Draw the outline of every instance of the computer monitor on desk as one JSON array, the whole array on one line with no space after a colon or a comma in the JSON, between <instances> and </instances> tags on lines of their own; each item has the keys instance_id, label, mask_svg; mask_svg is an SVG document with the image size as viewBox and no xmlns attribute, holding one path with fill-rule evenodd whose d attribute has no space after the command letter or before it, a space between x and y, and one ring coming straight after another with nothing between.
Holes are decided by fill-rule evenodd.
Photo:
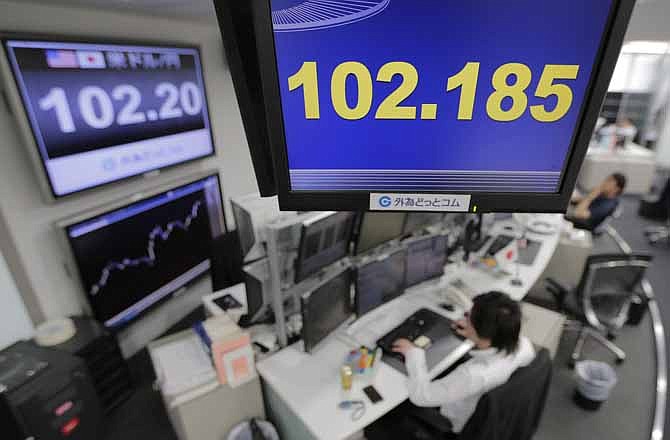
<instances>
[{"instance_id":1,"label":"computer monitor on desk","mask_svg":"<svg viewBox=\"0 0 670 440\"><path fill-rule=\"evenodd\" d=\"M301 296L302 336L305 351L310 354L322 340L343 324L352 316L351 297L351 270L347 268L340 272L335 273L331 277L324 279L321 285Z\"/></svg>"},{"instance_id":2,"label":"computer monitor on desk","mask_svg":"<svg viewBox=\"0 0 670 440\"><path fill-rule=\"evenodd\" d=\"M302 232L298 256L295 269L295 282L298 283L327 266L344 257L348 254L354 220L354 214L347 212L326 212L303 223Z\"/></svg>"},{"instance_id":3,"label":"computer monitor on desk","mask_svg":"<svg viewBox=\"0 0 670 440\"><path fill-rule=\"evenodd\" d=\"M445 213L412 212L408 214L403 230L403 235L408 235L422 230L429 226L442 222L445 217Z\"/></svg>"},{"instance_id":4,"label":"computer monitor on desk","mask_svg":"<svg viewBox=\"0 0 670 440\"><path fill-rule=\"evenodd\" d=\"M357 269L355 277L355 312L358 318L402 294L405 288L406 250L402 247L386 255L360 265Z\"/></svg>"},{"instance_id":5,"label":"computer monitor on desk","mask_svg":"<svg viewBox=\"0 0 670 440\"><path fill-rule=\"evenodd\" d=\"M447 259L448 235L432 235L410 239L405 241L407 249L406 288L434 278L439 277L444 273L444 268Z\"/></svg>"},{"instance_id":6,"label":"computer monitor on desk","mask_svg":"<svg viewBox=\"0 0 670 440\"><path fill-rule=\"evenodd\" d=\"M243 256L245 263L250 263L267 256L264 244L265 238L262 230L270 223L282 219L287 219L296 216L296 212L279 211L278 203L276 197L261 197L259 194L255 193L232 198L231 201L232 210L236 225L240 238L240 243Z\"/></svg>"},{"instance_id":7,"label":"computer monitor on desk","mask_svg":"<svg viewBox=\"0 0 670 440\"><path fill-rule=\"evenodd\" d=\"M386 242L393 240L402 236L407 214L403 213L388 213L366 212L361 215L355 251L357 255L364 253Z\"/></svg>"}]
</instances>

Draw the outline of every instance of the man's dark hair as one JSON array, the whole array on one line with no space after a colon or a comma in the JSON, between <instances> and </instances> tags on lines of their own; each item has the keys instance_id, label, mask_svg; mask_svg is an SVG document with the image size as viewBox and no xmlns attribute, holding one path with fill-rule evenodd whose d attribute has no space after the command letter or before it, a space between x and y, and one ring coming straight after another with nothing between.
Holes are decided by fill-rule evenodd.
<instances>
[{"instance_id":1,"label":"man's dark hair","mask_svg":"<svg viewBox=\"0 0 670 440\"><path fill-rule=\"evenodd\" d=\"M625 175L617 172L618 173L613 173L611 176L615 181L619 189L619 194L622 194L624 191L627 183L627 179Z\"/></svg>"},{"instance_id":2,"label":"man's dark hair","mask_svg":"<svg viewBox=\"0 0 670 440\"><path fill-rule=\"evenodd\" d=\"M480 338L490 339L493 347L504 351L508 354L513 353L518 347L521 324L521 310L518 302L514 301L507 295L501 292L494 291L475 297L470 315L470 320Z\"/></svg>"}]
</instances>

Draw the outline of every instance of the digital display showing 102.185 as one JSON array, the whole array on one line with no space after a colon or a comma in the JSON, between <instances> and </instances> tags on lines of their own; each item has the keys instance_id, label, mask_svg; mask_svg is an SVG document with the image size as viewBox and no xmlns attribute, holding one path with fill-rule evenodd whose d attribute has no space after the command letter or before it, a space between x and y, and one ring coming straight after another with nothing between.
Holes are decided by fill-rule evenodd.
<instances>
[{"instance_id":1,"label":"digital display showing 102.185","mask_svg":"<svg viewBox=\"0 0 670 440\"><path fill-rule=\"evenodd\" d=\"M271 0L274 45L289 193L298 198L305 192L449 192L457 194L496 193L559 194L576 135L582 122L584 105L593 90L592 77L611 25L610 14L617 2L610 0L566 0L561 6L529 0L501 1L426 0L419 2L392 0L307 2Z\"/></svg>"}]
</instances>

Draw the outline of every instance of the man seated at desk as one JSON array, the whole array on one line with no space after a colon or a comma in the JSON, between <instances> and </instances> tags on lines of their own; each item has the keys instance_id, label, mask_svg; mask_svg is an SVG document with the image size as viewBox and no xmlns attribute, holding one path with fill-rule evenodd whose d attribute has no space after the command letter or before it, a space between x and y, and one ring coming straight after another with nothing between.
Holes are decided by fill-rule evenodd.
<instances>
[{"instance_id":1,"label":"man seated at desk","mask_svg":"<svg viewBox=\"0 0 670 440\"><path fill-rule=\"evenodd\" d=\"M475 348L471 353L471 358L445 377L435 381L430 381L424 351L405 339L394 342L394 351L404 355L409 377L408 385L410 401L415 405L434 412L434 407L440 407L440 414L450 422L452 433L460 433L474 412L480 399L483 395L506 382L517 369L528 365L535 359L535 351L530 341L524 337L520 337L521 321L520 305L501 292L489 292L475 298L471 311L461 320L456 323L455 331L475 344Z\"/></svg>"},{"instance_id":2,"label":"man seated at desk","mask_svg":"<svg viewBox=\"0 0 670 440\"><path fill-rule=\"evenodd\" d=\"M579 197L573 198L572 203L577 205L568 211L566 219L572 222L578 229L594 230L608 217L612 215L616 210L619 204L619 198L625 189L626 183L626 177L620 173L614 173L607 178L586 197Z\"/></svg>"}]
</instances>

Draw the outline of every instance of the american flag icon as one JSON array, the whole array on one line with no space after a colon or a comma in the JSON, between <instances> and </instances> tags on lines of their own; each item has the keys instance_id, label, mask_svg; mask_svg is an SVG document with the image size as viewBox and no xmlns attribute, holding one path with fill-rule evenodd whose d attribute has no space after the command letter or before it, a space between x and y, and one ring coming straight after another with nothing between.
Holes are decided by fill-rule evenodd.
<instances>
[{"instance_id":1,"label":"american flag icon","mask_svg":"<svg viewBox=\"0 0 670 440\"><path fill-rule=\"evenodd\" d=\"M67 50L46 50L46 57L47 65L51 68L78 68L79 65L75 51Z\"/></svg>"}]
</instances>

